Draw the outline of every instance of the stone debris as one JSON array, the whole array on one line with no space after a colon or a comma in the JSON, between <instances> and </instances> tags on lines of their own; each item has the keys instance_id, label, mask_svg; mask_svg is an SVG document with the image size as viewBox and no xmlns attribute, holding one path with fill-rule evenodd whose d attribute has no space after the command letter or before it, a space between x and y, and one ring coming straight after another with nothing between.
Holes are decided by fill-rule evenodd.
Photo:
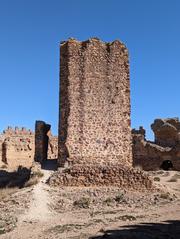
<instances>
[{"instance_id":1,"label":"stone debris","mask_svg":"<svg viewBox=\"0 0 180 239\"><path fill-rule=\"evenodd\" d=\"M116 186L122 188L127 188L137 190L153 189L153 185L152 181L146 174L139 170L134 170L136 169L126 167L122 165L115 164L97 165L83 165L77 164L72 167L59 171L55 172L49 179L48 183L53 186L76 186L80 187L99 186Z\"/></svg>"}]
</instances>

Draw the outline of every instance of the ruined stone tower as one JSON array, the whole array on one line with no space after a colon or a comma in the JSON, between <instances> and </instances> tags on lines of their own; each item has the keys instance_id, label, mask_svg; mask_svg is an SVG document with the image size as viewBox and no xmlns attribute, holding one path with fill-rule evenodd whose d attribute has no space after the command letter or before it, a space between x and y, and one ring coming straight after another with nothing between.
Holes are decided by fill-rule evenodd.
<instances>
[{"instance_id":1,"label":"ruined stone tower","mask_svg":"<svg viewBox=\"0 0 180 239\"><path fill-rule=\"evenodd\" d=\"M105 43L96 38L93 38L83 42L72 39L61 43L60 50L60 104L59 127L59 165L63 166L66 161L74 164L83 163L97 163L104 164L110 162L119 163L128 166L132 165L131 135L130 124L130 96L129 71L128 50L121 42L117 40L111 43Z\"/></svg>"}]
</instances>

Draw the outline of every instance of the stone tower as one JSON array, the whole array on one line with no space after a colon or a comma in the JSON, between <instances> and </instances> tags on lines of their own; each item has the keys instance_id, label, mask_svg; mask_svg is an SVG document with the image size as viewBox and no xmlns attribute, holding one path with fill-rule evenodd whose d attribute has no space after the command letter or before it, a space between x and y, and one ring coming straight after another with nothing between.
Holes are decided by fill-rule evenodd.
<instances>
[{"instance_id":1,"label":"stone tower","mask_svg":"<svg viewBox=\"0 0 180 239\"><path fill-rule=\"evenodd\" d=\"M117 40L111 43L105 43L96 38L93 38L86 41L80 42L76 40L72 39L61 43L60 50L60 104L59 127L59 165L63 166L66 161L74 164L85 163L89 164L92 163L105 164L110 162L122 164L126 166L132 166L131 132L130 125L130 91L128 51L124 44Z\"/></svg>"}]
</instances>

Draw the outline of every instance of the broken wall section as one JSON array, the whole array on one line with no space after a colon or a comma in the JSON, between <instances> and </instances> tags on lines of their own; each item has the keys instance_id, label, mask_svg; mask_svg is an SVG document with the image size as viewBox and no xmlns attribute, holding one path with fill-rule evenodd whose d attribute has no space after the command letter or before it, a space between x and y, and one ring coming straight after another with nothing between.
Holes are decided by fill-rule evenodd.
<instances>
[{"instance_id":1,"label":"broken wall section","mask_svg":"<svg viewBox=\"0 0 180 239\"><path fill-rule=\"evenodd\" d=\"M26 130L26 128L21 128L15 127L15 129L11 128L13 127L8 127L7 129L2 132L4 133L0 135L0 164L1 166L5 166L11 168L16 168L20 165L27 167L30 167L32 163L34 160L34 135L32 131L30 130Z\"/></svg>"},{"instance_id":2,"label":"broken wall section","mask_svg":"<svg viewBox=\"0 0 180 239\"><path fill-rule=\"evenodd\" d=\"M2 134L0 134L0 167L6 167L11 169L15 169L19 166L27 167L31 167L33 162L34 162L35 152L35 136L34 132L23 127L22 128L18 127L12 128L13 127L9 127L5 130L4 130ZM48 159L57 159L58 145L58 140L57 136L54 136L49 132L48 156L47 154Z\"/></svg>"},{"instance_id":3,"label":"broken wall section","mask_svg":"<svg viewBox=\"0 0 180 239\"><path fill-rule=\"evenodd\" d=\"M155 134L155 142L148 141L145 137L145 131L141 126L139 130L132 129L132 133L133 143L132 149L133 147L133 167L141 166L143 170L157 170L161 169L163 162L167 160L171 161L172 165L173 165L172 169L180 171L180 142L179 137L180 129L179 127L180 123L178 118L170 118L166 119L156 119L151 126Z\"/></svg>"}]
</instances>

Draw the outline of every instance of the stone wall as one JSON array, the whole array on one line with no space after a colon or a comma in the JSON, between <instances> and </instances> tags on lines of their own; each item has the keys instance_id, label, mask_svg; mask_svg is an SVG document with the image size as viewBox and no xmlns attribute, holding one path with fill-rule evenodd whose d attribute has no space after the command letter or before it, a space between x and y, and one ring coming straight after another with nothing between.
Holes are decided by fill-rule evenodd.
<instances>
[{"instance_id":1,"label":"stone wall","mask_svg":"<svg viewBox=\"0 0 180 239\"><path fill-rule=\"evenodd\" d=\"M119 164L94 165L83 165L77 164L73 166L60 172L55 172L49 180L49 184L55 186L75 186L82 187L87 186L85 187L100 186L113 186L121 188L131 189L140 191L148 189L153 189L154 187L152 182L146 174L139 170L128 167L123 166L125 165Z\"/></svg>"},{"instance_id":2,"label":"stone wall","mask_svg":"<svg viewBox=\"0 0 180 239\"><path fill-rule=\"evenodd\" d=\"M72 39L61 43L60 52L60 105L59 128L59 163L62 167L67 161L73 164L78 163L94 163L99 164L110 161L125 164L123 165L132 166L131 132L130 129L130 97L129 74L129 69L128 52L126 47L121 42L117 40L111 43L105 43L95 38L82 42Z\"/></svg>"},{"instance_id":3,"label":"stone wall","mask_svg":"<svg viewBox=\"0 0 180 239\"><path fill-rule=\"evenodd\" d=\"M0 167L5 166L12 169L16 168L20 165L26 167L30 167L32 164L34 160L35 154L35 135L33 131L22 128L15 127L15 129L11 128L13 127L9 127L5 130L4 130L2 134L0 134ZM58 139L55 135L54 137L49 131L48 157L48 159L53 159L57 158L58 148Z\"/></svg>"},{"instance_id":4,"label":"stone wall","mask_svg":"<svg viewBox=\"0 0 180 239\"><path fill-rule=\"evenodd\" d=\"M20 165L28 167L30 167L32 163L34 160L34 134L31 130L27 130L25 127L21 128L15 127L15 129L11 128L13 127L8 127L0 136L0 165L6 165L10 168L15 168L19 166Z\"/></svg>"},{"instance_id":5,"label":"stone wall","mask_svg":"<svg viewBox=\"0 0 180 239\"><path fill-rule=\"evenodd\" d=\"M36 121L35 128L35 161L42 163L44 161L42 160L47 160L48 145L49 141L49 137L48 135L50 131L51 126L43 121Z\"/></svg>"},{"instance_id":6,"label":"stone wall","mask_svg":"<svg viewBox=\"0 0 180 239\"><path fill-rule=\"evenodd\" d=\"M173 170L180 170L180 140L178 140L179 132L180 134L179 123L180 123L178 118L173 118L171 119L156 119L151 127L155 133L155 142L148 141L145 137L145 131L142 127L138 130L132 130L133 142L133 163L134 167L140 166L144 170L158 170L161 168L162 164L165 160L170 160L173 165Z\"/></svg>"}]
</instances>

